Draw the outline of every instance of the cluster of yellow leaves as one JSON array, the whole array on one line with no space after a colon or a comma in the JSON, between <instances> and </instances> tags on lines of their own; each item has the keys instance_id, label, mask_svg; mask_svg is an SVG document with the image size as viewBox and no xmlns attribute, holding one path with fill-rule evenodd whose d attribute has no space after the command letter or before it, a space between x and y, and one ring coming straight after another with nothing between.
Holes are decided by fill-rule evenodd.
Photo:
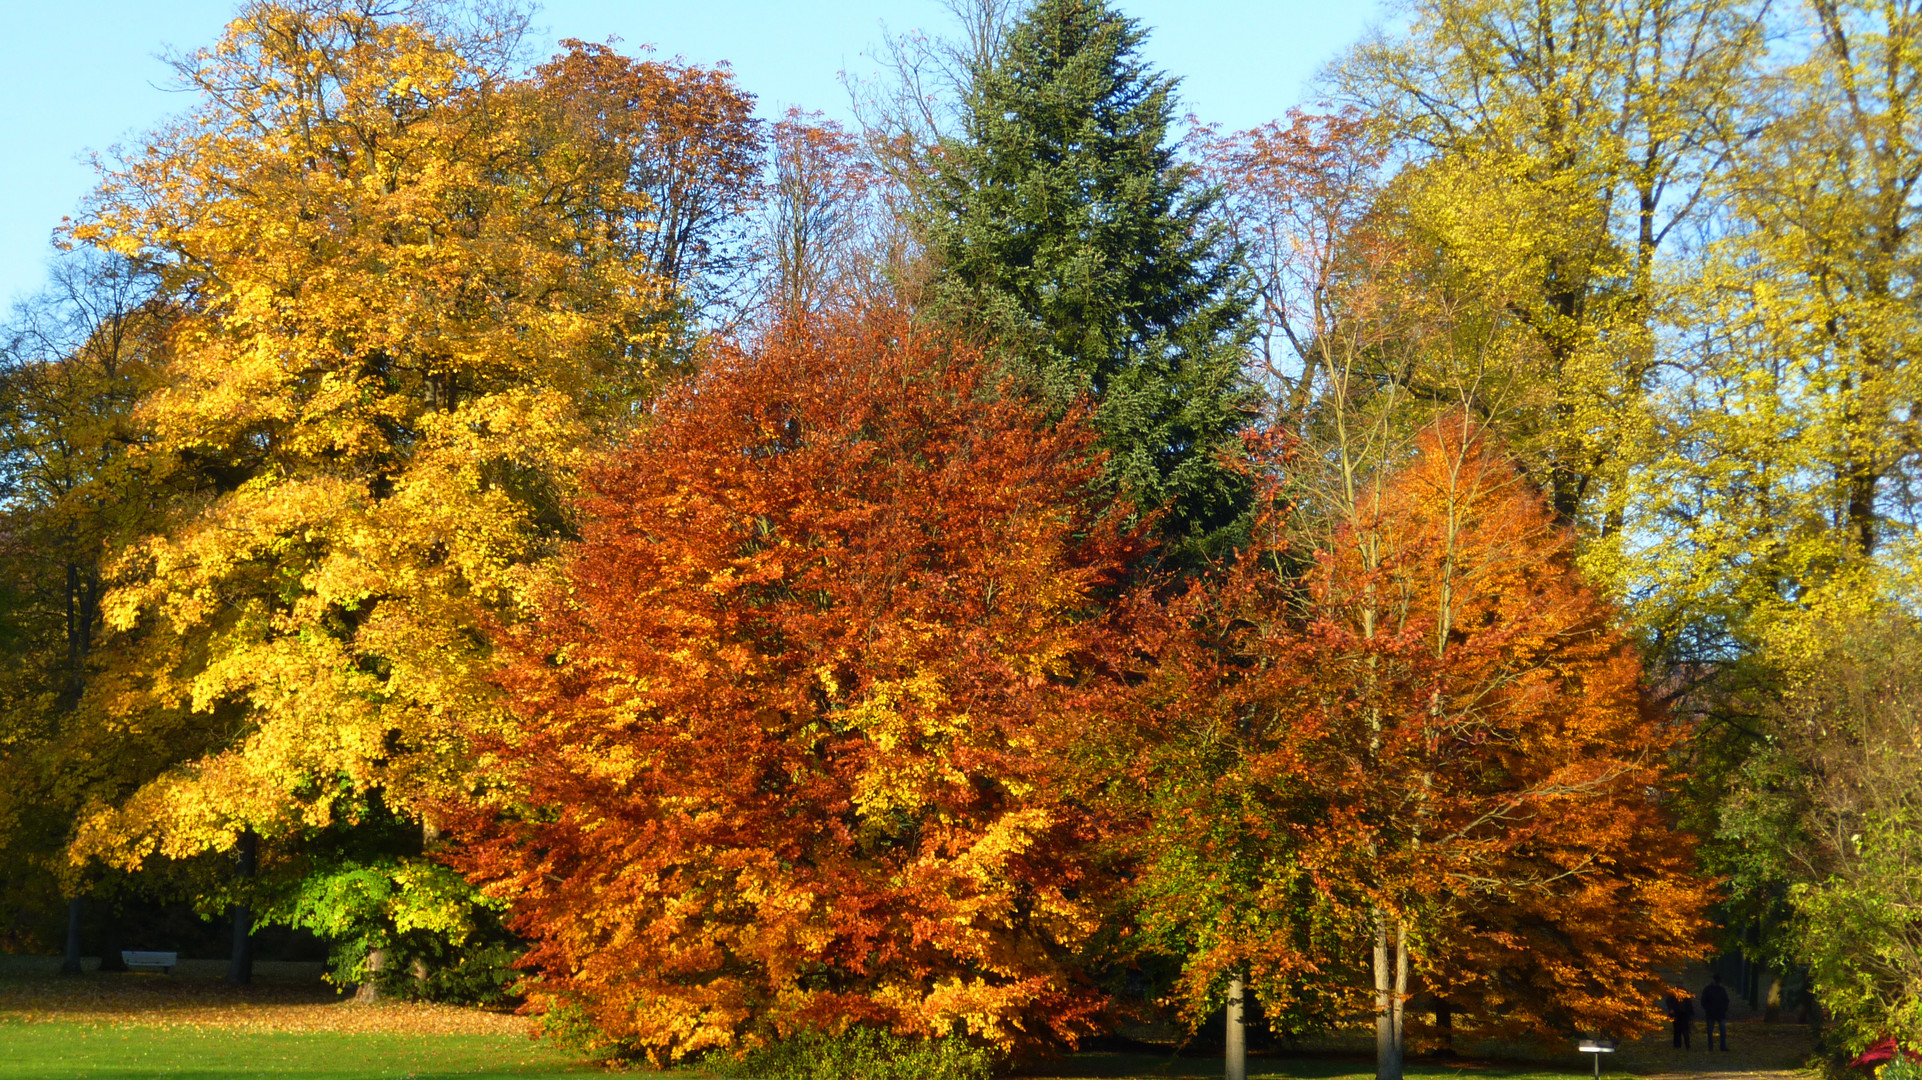
<instances>
[{"instance_id":1,"label":"cluster of yellow leaves","mask_svg":"<svg viewBox=\"0 0 1922 1080\"><path fill-rule=\"evenodd\" d=\"M1412 160L1387 188L1378 225L1405 236L1417 253L1396 285L1417 308L1422 340L1391 378L1424 396L1458 404L1501 432L1549 492L1558 515L1607 538L1622 529L1630 464L1639 459L1651 425L1645 394L1655 372L1656 318L1664 300L1658 271L1677 230L1694 220L1705 180L1703 147L1720 131L1762 46L1758 12L1723 0L1627 0L1540 4L1518 0L1416 0L1407 6L1408 33L1365 41L1335 71L1341 92L1367 109ZM1592 559L1590 569L1610 578L1618 567Z\"/></svg>"},{"instance_id":2,"label":"cluster of yellow leaves","mask_svg":"<svg viewBox=\"0 0 1922 1080\"><path fill-rule=\"evenodd\" d=\"M1912 578L1920 565L1911 490L1922 459L1922 372L1916 290L1922 263L1914 189L1922 168L1916 64L1922 53L1922 24L1912 4L1812 4L1798 62L1757 81L1747 137L1730 148L1732 165L1715 187L1728 212L1722 228L1680 283L1678 377L1658 397L1664 422L1639 479L1638 503L1649 533L1635 551L1640 619L1664 634L1680 633L1692 618L1715 628L1715 647L1749 647L1785 632L1776 621L1829 618L1819 609L1843 602L1865 616L1871 595L1894 578Z\"/></svg>"},{"instance_id":3,"label":"cluster of yellow leaves","mask_svg":"<svg viewBox=\"0 0 1922 1080\"><path fill-rule=\"evenodd\" d=\"M566 492L597 426L624 416L664 371L654 362L675 313L668 291L636 253L647 230L645 194L603 180L618 149L539 83L503 75L517 25L385 18L355 6L255 4L180 69L202 104L108 173L73 238L158 265L168 291L188 299L166 342L164 383L140 401L134 463L168 494L159 523L118 557L104 609L111 635L89 704L105 723L191 713L213 754L163 773L114 810L103 807L82 825L74 854L132 866L153 850L176 856L224 846L245 828L266 834L329 822L338 796L378 787L402 811L459 778L454 719L485 713L485 613L512 615L565 523Z\"/></svg>"}]
</instances>

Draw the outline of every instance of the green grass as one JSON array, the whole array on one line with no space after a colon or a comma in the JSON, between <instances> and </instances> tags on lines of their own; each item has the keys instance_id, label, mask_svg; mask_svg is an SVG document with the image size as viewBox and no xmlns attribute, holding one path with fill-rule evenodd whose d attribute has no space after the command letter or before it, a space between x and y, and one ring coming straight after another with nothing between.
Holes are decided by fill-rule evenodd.
<instances>
[{"instance_id":1,"label":"green grass","mask_svg":"<svg viewBox=\"0 0 1922 1080\"><path fill-rule=\"evenodd\" d=\"M54 1022L32 1024L0 1021L0 1080L232 1080L267 1076L281 1080L508 1080L538 1080L606 1075L598 1067L573 1061L550 1045L512 1036L257 1032L201 1028ZM1027 1072L1036 1080L1201 1080L1221 1076L1220 1059L1163 1054L1085 1052ZM1574 1080L1588 1075L1586 1059L1565 1061L1466 1061L1459 1063L1409 1062L1408 1080ZM1250 1077L1297 1080L1372 1080L1372 1062L1356 1054L1253 1056ZM1758 1062L1733 1062L1703 1054L1667 1060L1668 1070L1705 1076L1748 1073ZM676 1071L678 1080L694 1080L706 1073ZM1611 1069L1608 1074L1622 1079L1627 1073Z\"/></svg>"},{"instance_id":2,"label":"green grass","mask_svg":"<svg viewBox=\"0 0 1922 1080\"><path fill-rule=\"evenodd\" d=\"M475 1080L582 1077L600 1070L574 1063L547 1045L509 1036L411 1035L367 1033L247 1033L215 1029L163 1028L54 1022L50 1023L0 1023L0 1080L233 1080L268 1076L290 1080L453 1080Z\"/></svg>"},{"instance_id":3,"label":"green grass","mask_svg":"<svg viewBox=\"0 0 1922 1080\"><path fill-rule=\"evenodd\" d=\"M363 1006L343 1001L310 965L261 965L250 988L225 985L223 961L185 961L175 975L56 975L59 957L0 957L0 1080L157 1080L161 1078L313 1080L412 1080L582 1078L609 1074L519 1033L525 1025L495 1014L417 1006ZM1626 1044L1605 1063L1605 1077L1720 1080L1787 1080L1813 1049L1807 1027L1750 1021L1731 1025L1731 1053L1705 1052L1672 1050L1664 1033ZM1590 1062L1565 1041L1551 1044L1468 1044L1460 1060L1413 1059L1405 1072L1411 1080L1586 1080ZM1220 1056L1179 1056L1138 1045L1138 1053L1082 1052L1026 1071L1031 1080L1199 1080L1221 1076ZM1250 1077L1295 1080L1372 1080L1372 1033L1360 1028L1305 1040L1287 1053L1257 1053L1250 1060ZM707 1073L677 1069L670 1080L701 1080Z\"/></svg>"}]
</instances>

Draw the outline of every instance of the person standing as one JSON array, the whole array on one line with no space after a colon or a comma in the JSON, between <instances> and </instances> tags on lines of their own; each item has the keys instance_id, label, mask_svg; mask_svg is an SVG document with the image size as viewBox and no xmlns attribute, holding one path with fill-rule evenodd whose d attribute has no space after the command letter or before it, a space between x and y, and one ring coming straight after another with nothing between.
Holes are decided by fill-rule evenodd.
<instances>
[{"instance_id":1,"label":"person standing","mask_svg":"<svg viewBox=\"0 0 1922 1080\"><path fill-rule=\"evenodd\" d=\"M1728 994L1722 983L1719 973L1715 973L1709 986L1705 987L1701 996L1701 1000L1705 1021L1705 1034L1708 1049L1715 1049L1715 1035L1719 1027L1722 1051L1728 1051L1726 1019L1730 1003Z\"/></svg>"},{"instance_id":2,"label":"person standing","mask_svg":"<svg viewBox=\"0 0 1922 1080\"><path fill-rule=\"evenodd\" d=\"M1674 1027L1674 1036L1677 1050L1689 1046L1689 1035L1695 1026L1695 999L1679 986L1675 986L1663 995L1663 1013L1668 1013L1668 1018Z\"/></svg>"},{"instance_id":3,"label":"person standing","mask_svg":"<svg viewBox=\"0 0 1922 1080\"><path fill-rule=\"evenodd\" d=\"M1691 1043L1692 1023L1694 1012L1694 1003L1686 991L1679 988L1673 988L1666 992L1662 1002L1664 1010L1672 1021L1673 1043L1674 1048L1689 1048Z\"/></svg>"}]
</instances>

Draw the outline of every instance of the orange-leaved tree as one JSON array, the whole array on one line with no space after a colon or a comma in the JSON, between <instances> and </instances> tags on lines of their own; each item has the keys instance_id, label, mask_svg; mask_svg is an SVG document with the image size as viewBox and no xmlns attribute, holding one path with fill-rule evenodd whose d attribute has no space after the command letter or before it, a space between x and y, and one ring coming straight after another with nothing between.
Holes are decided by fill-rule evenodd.
<instances>
[{"instance_id":1,"label":"orange-leaved tree","mask_svg":"<svg viewBox=\"0 0 1922 1080\"><path fill-rule=\"evenodd\" d=\"M1703 939L1710 887L1693 875L1689 840L1674 832L1658 801L1676 729L1663 725L1642 699L1638 653L1612 622L1613 612L1575 568L1573 536L1487 433L1458 413L1424 430L1413 461L1393 471L1337 533L1307 588L1308 626L1295 643L1296 661L1318 674L1313 683L1289 685L1284 699L1320 722L1312 753L1335 812L1309 841L1310 861L1340 870L1371 926L1380 1051L1399 1076L1403 1010L1414 976L1478 1027L1554 1034L1580 1029L1632 1033L1653 1024L1654 968L1693 956Z\"/></svg>"},{"instance_id":2,"label":"orange-leaved tree","mask_svg":"<svg viewBox=\"0 0 1922 1080\"><path fill-rule=\"evenodd\" d=\"M1109 887L1092 850L1100 829L1054 760L1118 645L1099 598L1122 578L1136 545L1120 510L1088 501L1100 465L1084 415L1047 426L1030 406L999 395L978 355L916 327L898 310L858 309L772 334L760 348L718 352L709 368L661 400L649 427L589 478L585 531L544 618L501 677L516 699L517 724L491 747L497 781L468 813L466 859L473 878L512 903L514 925L531 939L536 998L582 1010L608 1040L662 1061L802 1030L868 1022L906 1034L965 1035L1007 1048L1086 1032L1101 997L1075 970Z\"/></svg>"},{"instance_id":3,"label":"orange-leaved tree","mask_svg":"<svg viewBox=\"0 0 1922 1080\"><path fill-rule=\"evenodd\" d=\"M1551 1034L1580 1030L1633 1033L1653 1023L1654 970L1699 951L1711 889L1693 875L1689 839L1675 833L1659 801L1675 732L1645 706L1635 646L1613 626L1611 608L1575 570L1572 535L1488 435L1458 414L1423 431L1412 459L1359 486L1348 513L1304 562L1277 563L1274 551L1249 553L1214 602L1227 671L1209 673L1207 707L1216 770L1234 781L1241 831L1230 844L1199 829L1169 829L1152 868L1205 866L1215 880L1249 883L1194 912L1212 919L1190 968L1205 975L1236 965L1285 1008L1325 1017L1347 1006L1377 1013L1380 1076L1400 1076L1404 1007L1418 989L1478 1030ZM1279 897L1293 897L1289 918L1254 917L1247 912Z\"/></svg>"}]
</instances>

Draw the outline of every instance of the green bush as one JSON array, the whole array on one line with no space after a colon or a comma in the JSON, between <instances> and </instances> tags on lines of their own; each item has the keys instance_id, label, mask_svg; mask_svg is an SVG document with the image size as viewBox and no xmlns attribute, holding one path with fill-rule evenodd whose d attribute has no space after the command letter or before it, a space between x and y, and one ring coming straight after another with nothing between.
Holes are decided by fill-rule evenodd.
<instances>
[{"instance_id":1,"label":"green bush","mask_svg":"<svg viewBox=\"0 0 1922 1080\"><path fill-rule=\"evenodd\" d=\"M1899 1055L1884 1065L1877 1073L1877 1080L1922 1080L1922 1062Z\"/></svg>"},{"instance_id":2,"label":"green bush","mask_svg":"<svg viewBox=\"0 0 1922 1080\"><path fill-rule=\"evenodd\" d=\"M899 1036L876 1028L852 1028L838 1036L809 1031L737 1057L717 1054L705 1064L723 1075L761 1080L985 1080L993 1074L993 1058L988 1051L958 1038L920 1038Z\"/></svg>"},{"instance_id":3,"label":"green bush","mask_svg":"<svg viewBox=\"0 0 1922 1080\"><path fill-rule=\"evenodd\" d=\"M262 920L305 928L329 940L333 964L328 979L343 989L372 981L385 996L463 1004L500 1005L510 1002L520 974L511 965L524 948L500 923L501 903L481 894L453 870L433 860L408 856L377 855L364 858L342 857L318 864L273 903L263 906Z\"/></svg>"},{"instance_id":4,"label":"green bush","mask_svg":"<svg viewBox=\"0 0 1922 1080\"><path fill-rule=\"evenodd\" d=\"M609 1065L622 1060L638 1060L641 1056L630 1047L608 1038L594 1022L588 1011L577 1002L564 998L550 1003L538 1020L540 1035L550 1040L568 1054Z\"/></svg>"}]
</instances>

